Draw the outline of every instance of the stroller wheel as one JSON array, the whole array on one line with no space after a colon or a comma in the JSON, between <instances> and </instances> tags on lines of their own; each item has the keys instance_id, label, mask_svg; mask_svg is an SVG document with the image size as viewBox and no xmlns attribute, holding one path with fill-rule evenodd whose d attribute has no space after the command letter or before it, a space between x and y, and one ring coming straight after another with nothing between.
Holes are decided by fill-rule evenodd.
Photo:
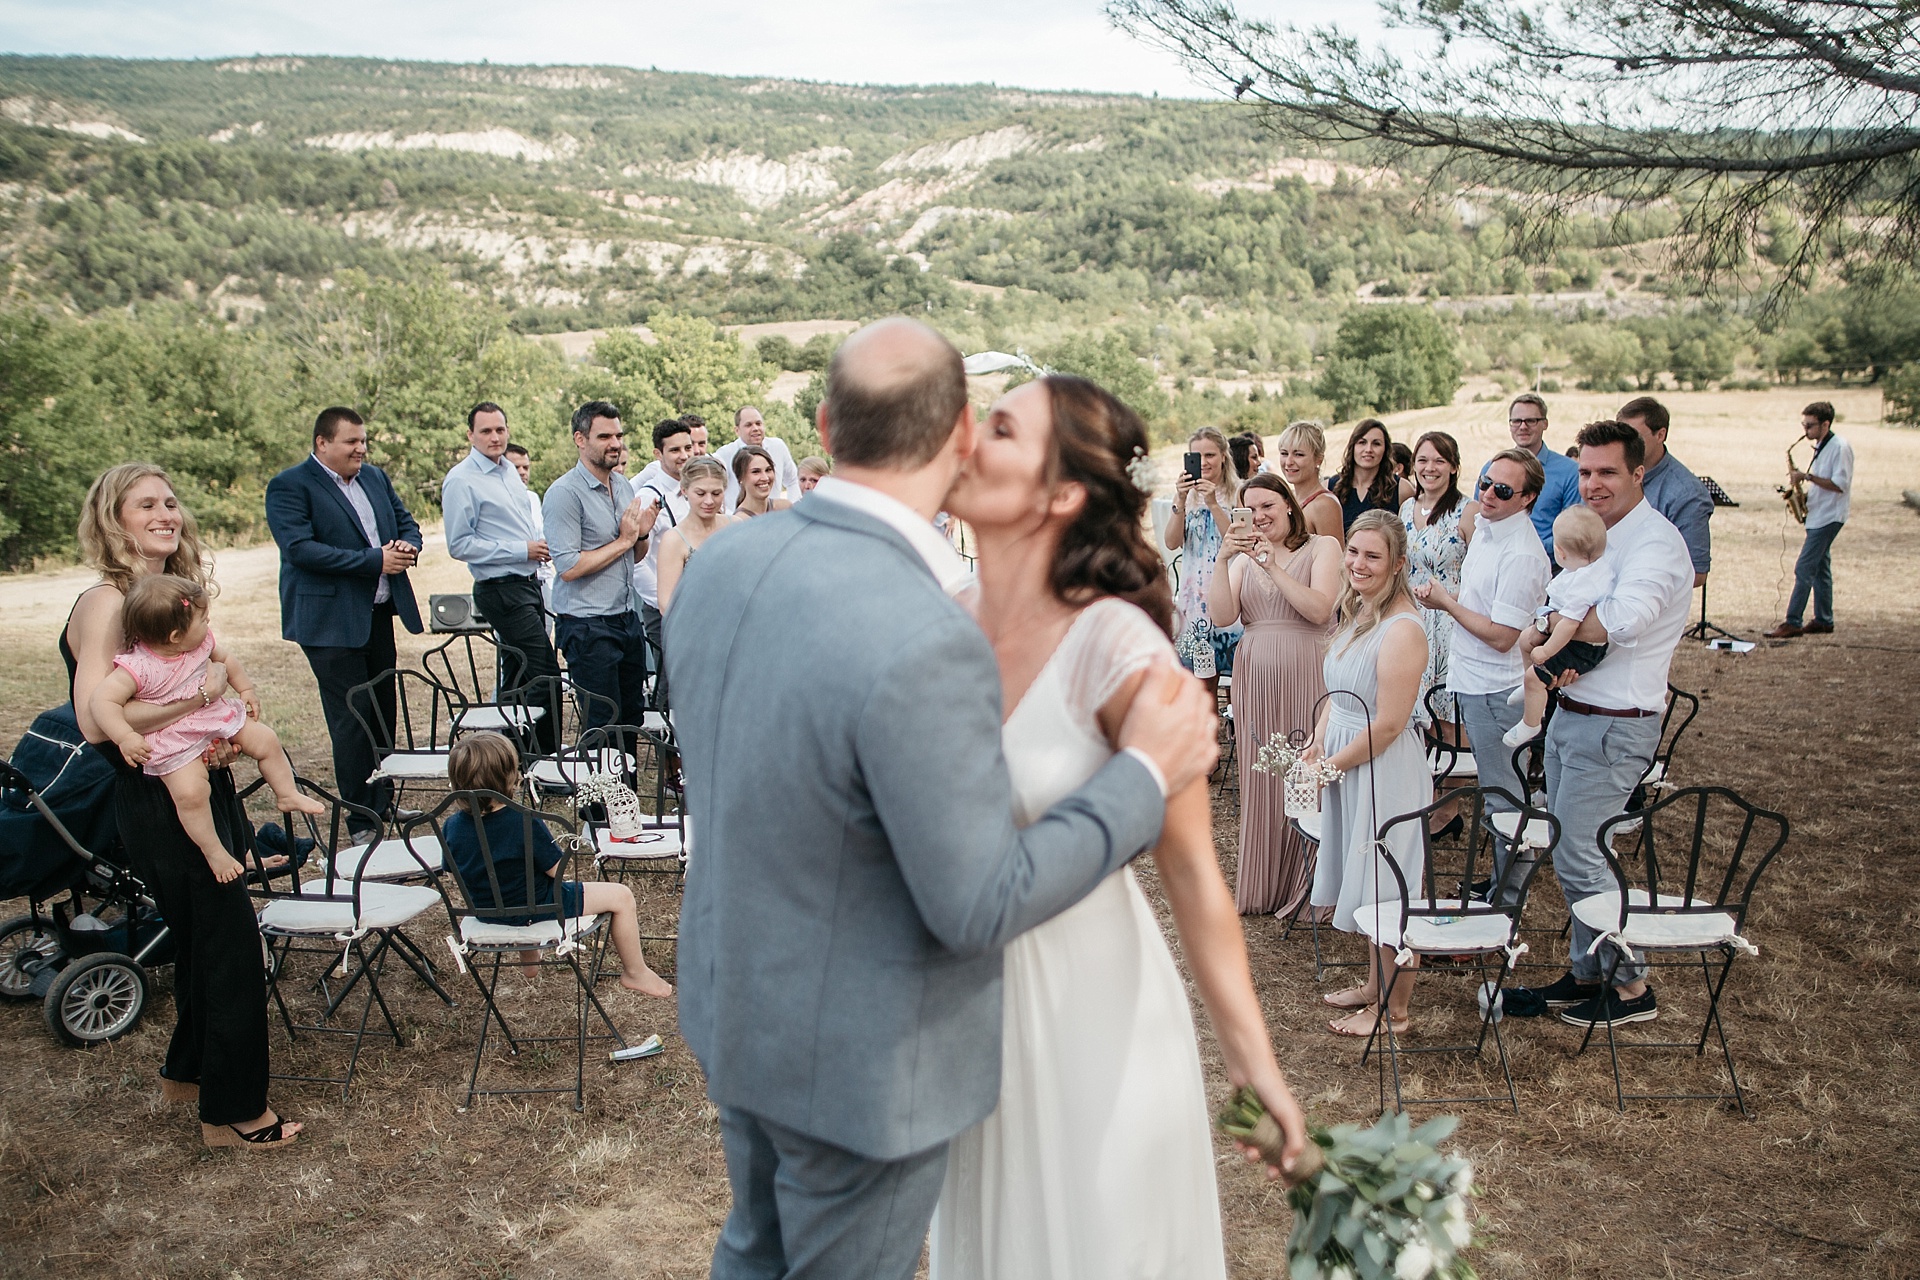
<instances>
[{"instance_id":1,"label":"stroller wheel","mask_svg":"<svg viewBox=\"0 0 1920 1280\"><path fill-rule=\"evenodd\" d=\"M62 971L55 979L45 998L44 1013L48 1026L59 1039L72 1047L88 1047L118 1038L136 1027L147 999L147 977L139 963L120 953L102 952L80 958Z\"/></svg>"},{"instance_id":2,"label":"stroller wheel","mask_svg":"<svg viewBox=\"0 0 1920 1280\"><path fill-rule=\"evenodd\" d=\"M23 915L0 924L0 997L15 999L30 998L35 971L58 955L61 948L59 938L50 921L33 915Z\"/></svg>"}]
</instances>

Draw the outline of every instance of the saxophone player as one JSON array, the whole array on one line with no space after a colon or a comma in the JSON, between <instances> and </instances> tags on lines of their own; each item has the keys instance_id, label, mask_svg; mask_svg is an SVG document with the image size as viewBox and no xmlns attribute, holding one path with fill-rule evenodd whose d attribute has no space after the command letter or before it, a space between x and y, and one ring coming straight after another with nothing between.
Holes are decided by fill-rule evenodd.
<instances>
[{"instance_id":1,"label":"saxophone player","mask_svg":"<svg viewBox=\"0 0 1920 1280\"><path fill-rule=\"evenodd\" d=\"M1785 622L1766 633L1768 638L1787 639L1806 634L1830 634L1834 629L1831 548L1848 515L1855 459L1850 443L1833 432L1834 407L1826 401L1817 401L1803 408L1801 425L1806 438L1814 444L1814 456L1805 471L1789 467L1789 484L1807 486L1805 540L1795 567L1795 582ZM1805 621L1805 610L1811 594L1814 610L1812 621Z\"/></svg>"}]
</instances>

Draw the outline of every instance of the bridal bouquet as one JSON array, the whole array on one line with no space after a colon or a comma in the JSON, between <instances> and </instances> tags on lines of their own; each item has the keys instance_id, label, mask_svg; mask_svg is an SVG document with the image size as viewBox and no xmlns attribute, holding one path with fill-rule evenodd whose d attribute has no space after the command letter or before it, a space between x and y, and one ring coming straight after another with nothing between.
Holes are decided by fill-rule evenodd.
<instances>
[{"instance_id":1,"label":"bridal bouquet","mask_svg":"<svg viewBox=\"0 0 1920 1280\"><path fill-rule=\"evenodd\" d=\"M1302 1160L1287 1196L1296 1216L1288 1244L1288 1277L1295 1280L1472 1280L1476 1273L1460 1254L1473 1240L1468 1201L1472 1193L1470 1163L1436 1150L1458 1123L1454 1116L1437 1117L1414 1129L1405 1113L1394 1113L1367 1130L1354 1123L1310 1130L1309 1157L1318 1155L1320 1167L1309 1173L1310 1160ZM1218 1118L1222 1130L1261 1149L1269 1163L1278 1164L1280 1132L1251 1090L1242 1090Z\"/></svg>"}]
</instances>

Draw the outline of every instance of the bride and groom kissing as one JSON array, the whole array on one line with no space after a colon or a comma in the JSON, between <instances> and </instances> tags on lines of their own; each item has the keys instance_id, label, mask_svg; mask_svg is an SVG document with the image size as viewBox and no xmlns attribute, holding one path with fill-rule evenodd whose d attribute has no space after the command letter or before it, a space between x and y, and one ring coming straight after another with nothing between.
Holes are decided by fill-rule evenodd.
<instances>
[{"instance_id":1,"label":"bride and groom kissing","mask_svg":"<svg viewBox=\"0 0 1920 1280\"><path fill-rule=\"evenodd\" d=\"M1133 479L1148 442L1139 417L1091 382L1052 375L1012 390L977 424L957 350L924 325L894 318L853 334L834 355L818 425L837 463L805 503L717 538L689 570L668 616L666 644L691 825L701 836L686 882L678 957L680 1025L716 1103L734 1203L713 1254L714 1277L903 1278L913 1275L930 1228L933 1278L1225 1276L1213 1156L1196 1039L1183 983L1128 862L1150 847L1233 1084L1252 1086L1287 1133L1289 1165L1305 1143L1303 1118L1276 1064L1250 979L1239 921L1215 859L1205 777L1219 755L1207 692L1173 663L1166 573L1142 530L1147 493ZM930 520L942 508L969 523L981 554L977 582Z\"/></svg>"}]
</instances>

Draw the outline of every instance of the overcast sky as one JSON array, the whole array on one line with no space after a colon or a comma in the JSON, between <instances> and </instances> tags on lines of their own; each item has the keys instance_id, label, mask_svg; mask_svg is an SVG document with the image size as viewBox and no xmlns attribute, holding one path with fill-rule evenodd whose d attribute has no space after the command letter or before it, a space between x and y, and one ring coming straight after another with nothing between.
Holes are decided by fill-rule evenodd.
<instances>
[{"instance_id":1,"label":"overcast sky","mask_svg":"<svg viewBox=\"0 0 1920 1280\"><path fill-rule=\"evenodd\" d=\"M238 0L0 0L0 50L17 53L77 53L129 57L198 58L258 53L359 55L403 59L529 63L601 63L736 75L764 75L859 83L987 82L1032 88L1206 94L1173 58L1110 28L1098 0L729 0L667 3L657 0ZM1243 12L1304 26L1335 21L1370 34L1378 27L1371 3L1322 0L1243 0Z\"/></svg>"}]
</instances>

